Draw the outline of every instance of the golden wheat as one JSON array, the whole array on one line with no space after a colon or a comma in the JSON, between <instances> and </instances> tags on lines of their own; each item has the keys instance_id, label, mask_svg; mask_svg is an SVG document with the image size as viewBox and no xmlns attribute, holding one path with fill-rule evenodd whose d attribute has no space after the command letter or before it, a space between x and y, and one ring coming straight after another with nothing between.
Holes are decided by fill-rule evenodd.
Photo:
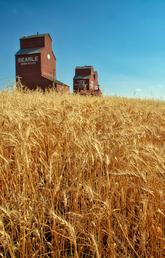
<instances>
[{"instance_id":1,"label":"golden wheat","mask_svg":"<svg viewBox=\"0 0 165 258\"><path fill-rule=\"evenodd\" d=\"M58 95L52 92L42 94L41 92L30 92L24 93L14 90L0 92L0 257L76 257L100 257L164 257L165 253L165 105L164 101L140 100L112 97L87 97Z\"/></svg>"}]
</instances>

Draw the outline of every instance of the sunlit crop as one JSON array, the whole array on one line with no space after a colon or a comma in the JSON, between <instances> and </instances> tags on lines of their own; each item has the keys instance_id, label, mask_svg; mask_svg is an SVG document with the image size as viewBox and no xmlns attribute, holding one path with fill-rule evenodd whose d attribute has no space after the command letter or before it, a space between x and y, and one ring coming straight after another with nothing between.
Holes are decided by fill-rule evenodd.
<instances>
[{"instance_id":1,"label":"sunlit crop","mask_svg":"<svg viewBox=\"0 0 165 258\"><path fill-rule=\"evenodd\" d=\"M68 257L81 258L142 257L165 257L165 102L149 100L139 100L114 97L92 97L60 95L53 93L30 92L24 93L14 90L0 92L0 257L28 257Z\"/></svg>"}]
</instances>

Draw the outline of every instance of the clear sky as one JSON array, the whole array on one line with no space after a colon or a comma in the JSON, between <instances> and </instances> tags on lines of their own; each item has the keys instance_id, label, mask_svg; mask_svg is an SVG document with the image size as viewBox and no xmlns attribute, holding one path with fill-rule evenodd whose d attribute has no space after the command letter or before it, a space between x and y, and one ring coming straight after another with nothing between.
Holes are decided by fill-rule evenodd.
<instances>
[{"instance_id":1,"label":"clear sky","mask_svg":"<svg viewBox=\"0 0 165 258\"><path fill-rule=\"evenodd\" d=\"M57 79L58 79L72 86L72 81L74 74L74 69L76 65L93 65L99 74L100 82L101 87L105 95L114 95L159 98L165 99L165 0L60 0L0 0L0 84L0 88L11 84L15 78L15 62L14 55L19 49L19 38L25 35L29 35L37 33L50 33L53 39L53 47L57 60Z\"/></svg>"}]
</instances>

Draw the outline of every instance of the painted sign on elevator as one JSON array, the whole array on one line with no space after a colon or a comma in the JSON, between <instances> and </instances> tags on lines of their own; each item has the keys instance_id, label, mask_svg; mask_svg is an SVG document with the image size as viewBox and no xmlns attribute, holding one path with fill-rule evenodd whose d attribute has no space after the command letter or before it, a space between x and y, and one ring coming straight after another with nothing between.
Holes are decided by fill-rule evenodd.
<instances>
[{"instance_id":1,"label":"painted sign on elevator","mask_svg":"<svg viewBox=\"0 0 165 258\"><path fill-rule=\"evenodd\" d=\"M18 63L21 65L27 65L36 64L38 61L38 56L30 56L28 57L21 57L17 59Z\"/></svg>"}]
</instances>

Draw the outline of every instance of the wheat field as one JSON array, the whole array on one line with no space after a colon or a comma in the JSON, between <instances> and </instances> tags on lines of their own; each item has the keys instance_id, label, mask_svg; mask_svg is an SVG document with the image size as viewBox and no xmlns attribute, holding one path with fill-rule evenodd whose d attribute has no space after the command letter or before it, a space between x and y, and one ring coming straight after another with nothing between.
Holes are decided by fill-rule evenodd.
<instances>
[{"instance_id":1,"label":"wheat field","mask_svg":"<svg viewBox=\"0 0 165 258\"><path fill-rule=\"evenodd\" d=\"M43 94L39 92L23 93L16 90L0 91L0 257L24 258L39 257L110 258L122 257L127 258L137 257L142 258L150 258L165 257L165 102L161 101L131 99L115 97L87 97L58 95L52 92Z\"/></svg>"}]
</instances>

